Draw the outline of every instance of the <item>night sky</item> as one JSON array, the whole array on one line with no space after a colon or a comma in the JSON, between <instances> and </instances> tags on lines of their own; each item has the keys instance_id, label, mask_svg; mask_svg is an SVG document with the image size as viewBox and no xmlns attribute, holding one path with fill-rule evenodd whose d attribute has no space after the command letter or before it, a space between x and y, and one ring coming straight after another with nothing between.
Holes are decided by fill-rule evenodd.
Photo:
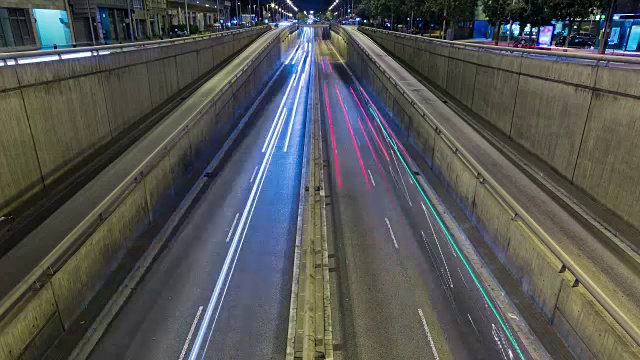
<instances>
[{"instance_id":1,"label":"night sky","mask_svg":"<svg viewBox=\"0 0 640 360\"><path fill-rule=\"evenodd\" d=\"M291 0L292 2L298 9L302 10L311 11L309 10L317 11L325 9L330 5L331 1L329 0Z\"/></svg>"}]
</instances>

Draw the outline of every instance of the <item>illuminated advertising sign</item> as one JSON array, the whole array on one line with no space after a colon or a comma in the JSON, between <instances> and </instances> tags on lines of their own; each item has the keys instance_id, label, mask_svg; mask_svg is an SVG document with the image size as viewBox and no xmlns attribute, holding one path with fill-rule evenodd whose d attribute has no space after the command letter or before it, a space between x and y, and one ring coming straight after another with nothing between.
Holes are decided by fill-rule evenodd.
<instances>
[{"instance_id":1,"label":"illuminated advertising sign","mask_svg":"<svg viewBox=\"0 0 640 360\"><path fill-rule=\"evenodd\" d=\"M554 26L545 26L540 28L540 32L538 40L538 46L551 46L554 29Z\"/></svg>"},{"instance_id":2,"label":"illuminated advertising sign","mask_svg":"<svg viewBox=\"0 0 640 360\"><path fill-rule=\"evenodd\" d=\"M608 43L611 44L617 44L619 36L620 30L619 26L611 29L610 38L609 36Z\"/></svg>"},{"instance_id":3,"label":"illuminated advertising sign","mask_svg":"<svg viewBox=\"0 0 640 360\"><path fill-rule=\"evenodd\" d=\"M630 51L637 51L640 40L640 25L633 25L631 29L629 36L629 39L627 45L627 50Z\"/></svg>"}]
</instances>

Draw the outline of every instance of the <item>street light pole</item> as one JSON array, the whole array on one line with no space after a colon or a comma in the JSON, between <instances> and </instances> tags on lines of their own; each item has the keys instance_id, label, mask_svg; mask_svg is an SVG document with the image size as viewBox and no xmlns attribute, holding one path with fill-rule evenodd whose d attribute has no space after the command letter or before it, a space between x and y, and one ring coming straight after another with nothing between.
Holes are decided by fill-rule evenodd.
<instances>
[{"instance_id":1,"label":"street light pole","mask_svg":"<svg viewBox=\"0 0 640 360\"><path fill-rule=\"evenodd\" d=\"M187 35L190 35L189 22L188 10L187 5L187 0L184 0L185 8L185 23L186 25Z\"/></svg>"},{"instance_id":2,"label":"street light pole","mask_svg":"<svg viewBox=\"0 0 640 360\"><path fill-rule=\"evenodd\" d=\"M129 19L129 23L130 37L132 42L134 41L133 24L133 20L131 14L131 1L133 0L127 0L128 14Z\"/></svg>"},{"instance_id":3,"label":"street light pole","mask_svg":"<svg viewBox=\"0 0 640 360\"><path fill-rule=\"evenodd\" d=\"M606 17L604 27L601 34L598 52L600 54L604 54L606 50L606 46L609 38L608 34L609 34L614 11L616 2L616 0L612 0L609 10Z\"/></svg>"}]
</instances>

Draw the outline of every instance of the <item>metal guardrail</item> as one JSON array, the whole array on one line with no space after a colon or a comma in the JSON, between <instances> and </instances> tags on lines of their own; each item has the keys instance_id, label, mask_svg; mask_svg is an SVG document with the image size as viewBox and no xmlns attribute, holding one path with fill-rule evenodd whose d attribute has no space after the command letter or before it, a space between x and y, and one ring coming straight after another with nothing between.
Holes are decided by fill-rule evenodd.
<instances>
[{"instance_id":1,"label":"metal guardrail","mask_svg":"<svg viewBox=\"0 0 640 360\"><path fill-rule=\"evenodd\" d=\"M220 97L226 91L233 86L234 82L256 61L257 57L252 57L216 94L212 95L207 102L203 104L189 117L151 154L78 225L63 239L61 243L24 278L10 293L0 300L0 323L9 313L16 306L32 291L40 289L75 253L98 227L111 215L144 178L168 152L181 137L189 131L193 119L203 115ZM278 35L265 44L257 53L259 54L270 47L275 42L279 41L282 35Z\"/></svg>"},{"instance_id":2,"label":"metal guardrail","mask_svg":"<svg viewBox=\"0 0 640 360\"><path fill-rule=\"evenodd\" d=\"M522 208L503 188L499 186L496 182L447 131L442 128L431 114L411 97L411 92L407 90L388 73L378 62L358 41L353 41L357 46L402 94L436 132L440 135L471 170L476 173L478 179L484 180L484 185L488 187L489 191L514 214L514 218L520 218L524 224L532 231L563 265L564 269L559 269L560 271L569 270L575 278L593 297L618 324L636 343L640 346L640 330L609 298L569 257L553 240ZM440 40L437 41L456 45L460 43L450 41ZM493 46L472 44L477 47L501 48ZM520 49L521 52L531 52L531 49ZM609 58L611 56L595 56L599 58L605 57ZM414 36L412 35L398 34L402 36ZM342 32L349 32L341 27ZM395 35L396 33L386 31ZM640 59L630 59L639 61Z\"/></svg>"},{"instance_id":3,"label":"metal guardrail","mask_svg":"<svg viewBox=\"0 0 640 360\"><path fill-rule=\"evenodd\" d=\"M37 62L69 59L83 57L102 55L118 52L144 49L152 47L166 46L186 43L210 39L225 36L230 34L246 32L261 28L263 25L254 27L236 30L231 30L214 33L170 39L137 42L122 44L117 44L94 46L61 49L25 51L9 53L0 53L0 66L23 64Z\"/></svg>"},{"instance_id":4,"label":"metal guardrail","mask_svg":"<svg viewBox=\"0 0 640 360\"><path fill-rule=\"evenodd\" d=\"M369 27L358 27L370 31L388 34L399 37L414 39L420 41L434 43L451 47L462 48L479 51L482 50L496 52L513 56L538 55L546 57L552 57L558 59L576 59L592 61L598 65L602 62L607 63L615 63L640 65L640 58L632 57L592 54L588 54L572 52L566 52L550 50L542 50L517 48L464 42L429 38L421 36L395 32Z\"/></svg>"}]
</instances>

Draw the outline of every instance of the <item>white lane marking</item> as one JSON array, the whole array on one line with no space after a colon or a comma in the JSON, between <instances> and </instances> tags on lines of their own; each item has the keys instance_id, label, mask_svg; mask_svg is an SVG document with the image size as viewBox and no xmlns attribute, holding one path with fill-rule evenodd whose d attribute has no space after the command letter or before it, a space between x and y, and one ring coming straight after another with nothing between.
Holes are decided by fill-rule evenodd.
<instances>
[{"instance_id":1,"label":"white lane marking","mask_svg":"<svg viewBox=\"0 0 640 360\"><path fill-rule=\"evenodd\" d=\"M228 235L226 239L227 244L228 243L230 239L233 232L233 230L238 219L239 215L239 213L238 212L235 216L234 220L230 229Z\"/></svg>"},{"instance_id":2,"label":"white lane marking","mask_svg":"<svg viewBox=\"0 0 640 360\"><path fill-rule=\"evenodd\" d=\"M279 123L279 119L283 110L284 104L285 104L292 86L297 79L300 73L299 69L295 69L295 76L291 80L283 97L269 132L261 151L265 152L267 148L271 141L271 137L273 133L276 123Z\"/></svg>"},{"instance_id":3,"label":"white lane marking","mask_svg":"<svg viewBox=\"0 0 640 360\"><path fill-rule=\"evenodd\" d=\"M478 331L469 313L468 312L468 317L477 335L480 336Z\"/></svg>"},{"instance_id":4,"label":"white lane marking","mask_svg":"<svg viewBox=\"0 0 640 360\"><path fill-rule=\"evenodd\" d=\"M226 282L222 295L222 297L214 318L201 359L205 357L218 317L222 307L222 302L226 295L227 290L239 256L240 249L243 243L255 208L257 203L257 196L252 205L248 216L247 225L244 230L240 239L240 245L235 255L229 276ZM277 134L274 139L273 143L270 147L265 158L268 158L267 165L267 169L268 169L274 154L276 145L284 124L284 118L279 125L277 130ZM264 176L255 182L260 184L259 185L257 193L260 194L264 182L266 178L266 171ZM236 232L236 238L238 235L241 227L239 226ZM190 359L194 357L193 350L190 355ZM236 241L235 237L233 241ZM195 349L195 342L194 347Z\"/></svg>"},{"instance_id":5,"label":"white lane marking","mask_svg":"<svg viewBox=\"0 0 640 360\"><path fill-rule=\"evenodd\" d=\"M462 273L458 267L457 269L463 281L463 283L468 290L470 290Z\"/></svg>"},{"instance_id":6,"label":"white lane marking","mask_svg":"<svg viewBox=\"0 0 640 360\"><path fill-rule=\"evenodd\" d=\"M203 309L203 305L199 306L199 307L194 320L192 324L186 340L181 353L179 357L179 360L183 360L183 359L185 355L194 332L200 316Z\"/></svg>"},{"instance_id":7,"label":"white lane marking","mask_svg":"<svg viewBox=\"0 0 640 360\"><path fill-rule=\"evenodd\" d=\"M291 52L291 53L285 62L285 64L288 64L291 60L291 59L297 52L299 48L299 45L297 45L295 50Z\"/></svg>"},{"instance_id":8,"label":"white lane marking","mask_svg":"<svg viewBox=\"0 0 640 360\"><path fill-rule=\"evenodd\" d=\"M292 64L295 64L297 62L300 55L303 51L302 47L304 46L300 46L300 47L297 52L296 55L293 60Z\"/></svg>"},{"instance_id":9,"label":"white lane marking","mask_svg":"<svg viewBox=\"0 0 640 360\"><path fill-rule=\"evenodd\" d=\"M433 235L438 247L440 253L444 263L447 274L451 288L454 288L453 284L448 267L447 263L445 259L440 246L429 216L423 202L421 202L421 205L426 215Z\"/></svg>"},{"instance_id":10,"label":"white lane marking","mask_svg":"<svg viewBox=\"0 0 640 360\"><path fill-rule=\"evenodd\" d=\"M504 349L501 342L498 337L498 332L495 326L495 324L492 324L492 333L494 340L495 340L502 355L503 359L507 359Z\"/></svg>"},{"instance_id":11,"label":"white lane marking","mask_svg":"<svg viewBox=\"0 0 640 360\"><path fill-rule=\"evenodd\" d=\"M254 170L250 179L250 183L252 183L254 179L256 173L258 169L258 166L256 166Z\"/></svg>"},{"instance_id":12,"label":"white lane marking","mask_svg":"<svg viewBox=\"0 0 640 360\"><path fill-rule=\"evenodd\" d=\"M356 135L355 137L357 145L360 146L361 146L359 139L360 138Z\"/></svg>"},{"instance_id":13,"label":"white lane marking","mask_svg":"<svg viewBox=\"0 0 640 360\"><path fill-rule=\"evenodd\" d=\"M373 185L375 188L375 182L370 170L368 168L367 170L368 172Z\"/></svg>"},{"instance_id":14,"label":"white lane marking","mask_svg":"<svg viewBox=\"0 0 640 360\"><path fill-rule=\"evenodd\" d=\"M404 189L405 195L410 206L411 208L412 206L412 204L409 195L408 190L404 181L403 177L402 172L401 172L396 159L395 152L392 151L392 157L394 161L396 167L398 171L398 173Z\"/></svg>"},{"instance_id":15,"label":"white lane marking","mask_svg":"<svg viewBox=\"0 0 640 360\"><path fill-rule=\"evenodd\" d=\"M226 282L220 302L221 303L225 296L227 287L230 281L245 235L259 195L276 146L277 140L281 132L284 121L281 118L276 129L274 136L271 140L251 192L246 204L232 242L217 280L216 285L213 291L197 336L189 356L189 360L195 360L200 352L200 348L212 316L221 294L220 294L231 265L231 271ZM221 306L219 306L203 353L203 358L210 340ZM245 222L247 225L245 229Z\"/></svg>"},{"instance_id":16,"label":"white lane marking","mask_svg":"<svg viewBox=\"0 0 640 360\"><path fill-rule=\"evenodd\" d=\"M388 218L385 217L385 220L390 232L391 236L393 240L394 245L397 250L398 246L398 245L392 229L389 221Z\"/></svg>"},{"instance_id":17,"label":"white lane marking","mask_svg":"<svg viewBox=\"0 0 640 360\"><path fill-rule=\"evenodd\" d=\"M419 315L420 317L430 345L432 352L434 356L435 360L439 360L439 357L433 341L425 318L423 313L421 309L418 309Z\"/></svg>"},{"instance_id":18,"label":"white lane marking","mask_svg":"<svg viewBox=\"0 0 640 360\"><path fill-rule=\"evenodd\" d=\"M308 76L307 76L311 61L310 56L305 67L304 73L300 76L300 80L298 84L298 88L295 100L294 101L294 106L292 111L291 120L289 125L285 143L284 152L287 152L288 147L292 130L293 124L297 114L296 112L298 105L301 93L303 87L303 83ZM304 56L302 61L301 59L301 64L304 60Z\"/></svg>"}]
</instances>

